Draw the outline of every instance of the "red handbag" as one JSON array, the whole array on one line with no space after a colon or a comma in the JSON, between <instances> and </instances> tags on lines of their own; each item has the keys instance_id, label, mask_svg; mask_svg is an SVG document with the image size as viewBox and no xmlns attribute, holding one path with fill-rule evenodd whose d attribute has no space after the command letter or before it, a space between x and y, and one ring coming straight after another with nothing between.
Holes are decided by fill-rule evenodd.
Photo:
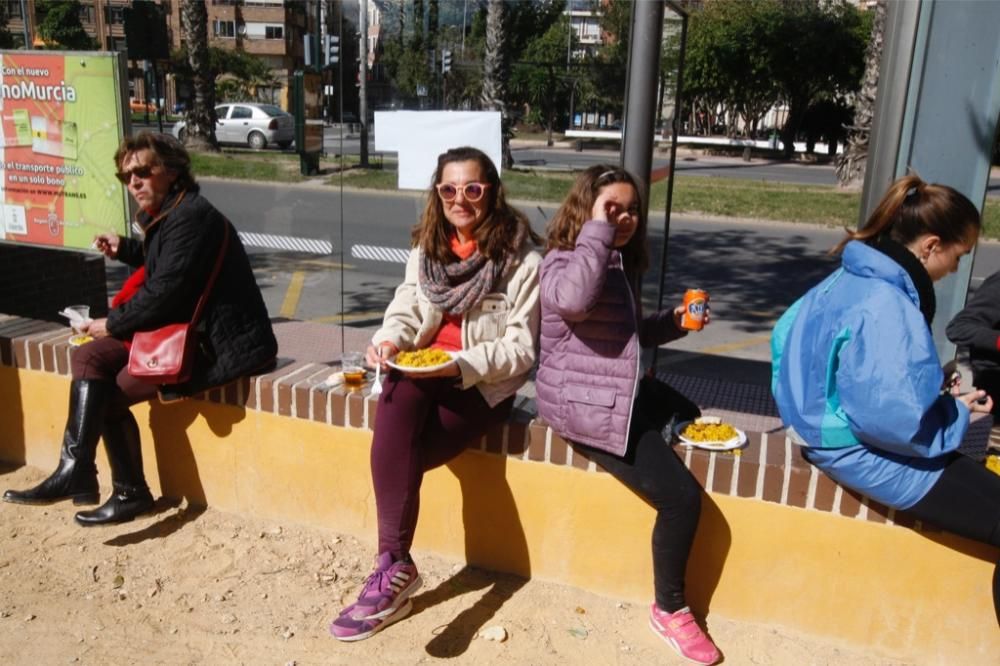
<instances>
[{"instance_id":1,"label":"red handbag","mask_svg":"<svg viewBox=\"0 0 1000 666\"><path fill-rule=\"evenodd\" d=\"M129 374L139 380L160 385L185 383L191 376L197 348L197 333L195 329L206 301L220 271L229 242L229 223L225 221L223 242L213 270L198 302L190 322L172 324L150 331L136 332L132 339L128 365Z\"/></svg>"}]
</instances>

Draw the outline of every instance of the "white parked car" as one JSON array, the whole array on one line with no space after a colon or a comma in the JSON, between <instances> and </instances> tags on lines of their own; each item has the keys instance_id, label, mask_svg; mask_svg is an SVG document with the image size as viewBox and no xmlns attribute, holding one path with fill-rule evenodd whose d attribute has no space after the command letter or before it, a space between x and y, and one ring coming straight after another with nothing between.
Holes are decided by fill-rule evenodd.
<instances>
[{"instance_id":1,"label":"white parked car","mask_svg":"<svg viewBox=\"0 0 1000 666\"><path fill-rule=\"evenodd\" d=\"M220 143L246 145L259 151L272 144L284 149L291 145L294 139L294 117L273 104L246 103L239 102L221 104L215 107L217 116L216 137ZM185 121L179 121L173 126L172 134L183 142L186 125Z\"/></svg>"}]
</instances>

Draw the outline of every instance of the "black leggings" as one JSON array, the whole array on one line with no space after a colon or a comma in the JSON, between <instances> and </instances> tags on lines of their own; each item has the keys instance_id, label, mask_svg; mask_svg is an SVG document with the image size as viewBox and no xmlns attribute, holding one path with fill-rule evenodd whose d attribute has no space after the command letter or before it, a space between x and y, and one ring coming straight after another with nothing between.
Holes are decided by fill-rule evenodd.
<instances>
[{"instance_id":1,"label":"black leggings","mask_svg":"<svg viewBox=\"0 0 1000 666\"><path fill-rule=\"evenodd\" d=\"M652 534L652 546L655 600L663 611L674 612L686 606L684 587L685 570L697 528L701 504L701 486L660 433L673 413L679 421L692 418L698 414L698 408L668 386L650 379L643 379L633 410L628 445L625 456L621 457L586 446L574 443L574 448L600 466L650 504L657 512Z\"/></svg>"},{"instance_id":2,"label":"black leggings","mask_svg":"<svg viewBox=\"0 0 1000 666\"><path fill-rule=\"evenodd\" d=\"M956 454L944 470L939 480L919 502L907 511L915 517L927 523L970 539L1000 547L1000 477L973 460ZM1000 560L997 561L993 578L993 598L998 624L1000 624Z\"/></svg>"}]
</instances>

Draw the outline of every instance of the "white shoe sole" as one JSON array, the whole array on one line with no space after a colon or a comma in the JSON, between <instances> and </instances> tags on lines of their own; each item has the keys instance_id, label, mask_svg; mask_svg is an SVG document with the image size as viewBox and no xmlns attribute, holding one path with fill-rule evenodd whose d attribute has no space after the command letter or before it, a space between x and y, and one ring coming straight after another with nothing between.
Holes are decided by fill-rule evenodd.
<instances>
[{"instance_id":1,"label":"white shoe sole","mask_svg":"<svg viewBox=\"0 0 1000 666\"><path fill-rule=\"evenodd\" d=\"M695 659L684 654L681 650L679 646L675 641L664 634L661 626L657 623L653 617L649 617L649 627L655 634L675 651L677 655L688 661L705 666L711 666L719 661L717 659L708 662Z\"/></svg>"},{"instance_id":2,"label":"white shoe sole","mask_svg":"<svg viewBox=\"0 0 1000 666\"><path fill-rule=\"evenodd\" d=\"M408 599L403 605L398 608L396 612L384 618L369 631L352 636L345 637L333 636L338 640L344 642L351 642L363 640L368 638L384 629L390 625L408 616L412 610L412 602Z\"/></svg>"}]
</instances>

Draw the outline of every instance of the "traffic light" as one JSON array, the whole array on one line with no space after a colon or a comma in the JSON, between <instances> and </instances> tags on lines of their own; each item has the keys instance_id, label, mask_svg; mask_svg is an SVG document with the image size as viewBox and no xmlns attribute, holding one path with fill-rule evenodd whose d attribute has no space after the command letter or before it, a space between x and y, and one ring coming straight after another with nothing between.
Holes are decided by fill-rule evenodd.
<instances>
[{"instance_id":1,"label":"traffic light","mask_svg":"<svg viewBox=\"0 0 1000 666\"><path fill-rule=\"evenodd\" d=\"M452 52L447 49L442 49L441 71L443 75L451 71L452 65Z\"/></svg>"},{"instance_id":2,"label":"traffic light","mask_svg":"<svg viewBox=\"0 0 1000 666\"><path fill-rule=\"evenodd\" d=\"M324 64L327 66L331 66L336 65L339 61L339 36L335 35L324 35Z\"/></svg>"}]
</instances>

